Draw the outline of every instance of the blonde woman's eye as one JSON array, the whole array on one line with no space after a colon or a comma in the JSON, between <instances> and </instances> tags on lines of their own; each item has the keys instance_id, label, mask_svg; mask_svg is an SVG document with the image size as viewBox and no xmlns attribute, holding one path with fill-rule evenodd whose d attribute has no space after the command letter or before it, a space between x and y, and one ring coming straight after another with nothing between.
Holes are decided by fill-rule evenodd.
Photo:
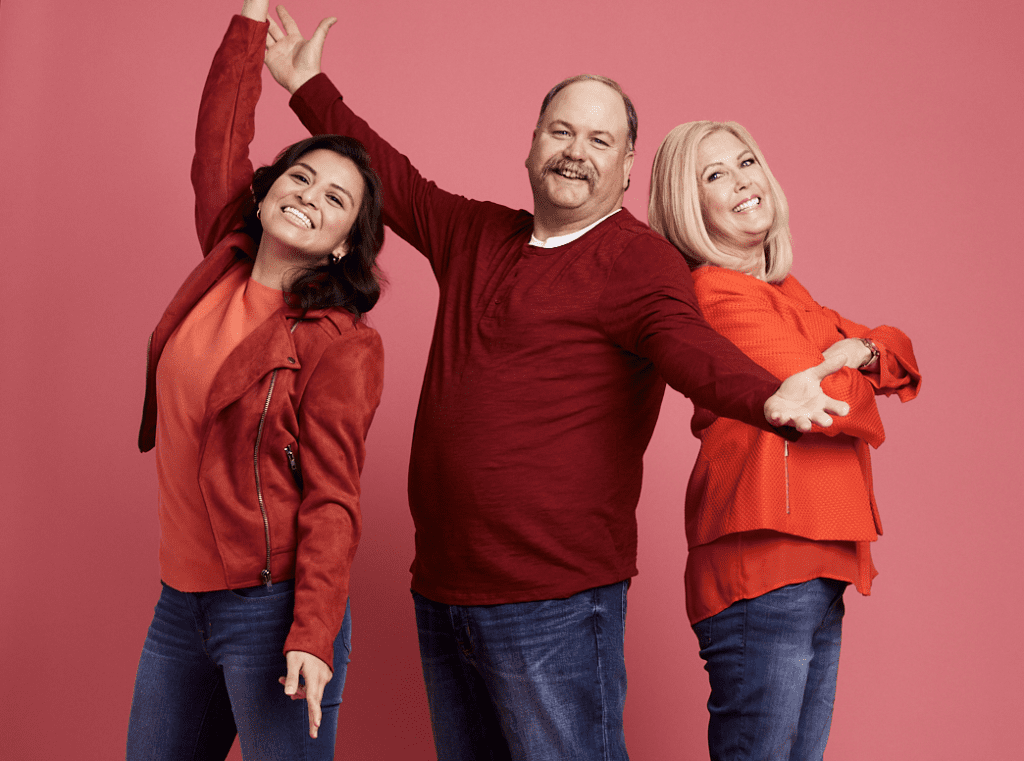
<instances>
[{"instance_id":1,"label":"blonde woman's eye","mask_svg":"<svg viewBox=\"0 0 1024 761\"><path fill-rule=\"evenodd\" d=\"M714 181L720 177L721 177L721 173L719 172L715 172L711 174L706 178L706 182L710 182Z\"/></svg>"},{"instance_id":2,"label":"blonde woman's eye","mask_svg":"<svg viewBox=\"0 0 1024 761\"><path fill-rule=\"evenodd\" d=\"M741 164L741 166L746 167L752 165L756 163L755 159L751 158L746 158Z\"/></svg>"}]
</instances>

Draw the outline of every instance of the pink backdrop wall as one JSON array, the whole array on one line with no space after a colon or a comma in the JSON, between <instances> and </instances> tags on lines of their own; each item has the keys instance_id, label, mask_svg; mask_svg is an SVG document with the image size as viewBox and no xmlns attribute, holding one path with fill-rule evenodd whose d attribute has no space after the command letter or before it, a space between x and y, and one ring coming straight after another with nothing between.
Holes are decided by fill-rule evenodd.
<instances>
[{"instance_id":1,"label":"pink backdrop wall","mask_svg":"<svg viewBox=\"0 0 1024 761\"><path fill-rule=\"evenodd\" d=\"M830 760L1019 758L1024 675L1020 653L1021 434L1022 116L1024 13L1017 2L753 2L518 3L292 0L291 9L307 30L324 14L343 17L329 37L325 65L351 104L441 185L465 194L530 208L524 161L539 101L551 83L584 70L619 78L640 110L638 157L626 206L643 218L653 150L672 125L695 118L738 119L755 134L791 200L797 274L820 301L865 324L897 324L912 336L926 380L922 397L908 406L882 400L889 440L876 456L876 487L887 533L875 550L880 574L871 599L850 593ZM240 0L129 1L5 0L0 8L0 203L2 383L0 566L0 632L6 676L0 699L0 756L12 759L109 759L121 756L136 661L159 589L153 460L135 450L147 336L178 283L197 260L188 177L193 121L209 59ZM437 290L420 256L391 235L383 258L392 285L370 319L384 336L388 358L386 393L371 435L364 484L365 537L354 570L355 647L341 719L345 758L410 760L433 756L407 586L413 532L405 502L405 477L413 417ZM685 557L680 493L697 447L688 432L689 402L670 393L650 450L640 515L640 575L631 589L627 647L630 687L626 719L631 756L639 761L704 758L706 679L685 621L680 586ZM304 134L282 92L267 76L253 157L260 162Z\"/></svg>"}]
</instances>

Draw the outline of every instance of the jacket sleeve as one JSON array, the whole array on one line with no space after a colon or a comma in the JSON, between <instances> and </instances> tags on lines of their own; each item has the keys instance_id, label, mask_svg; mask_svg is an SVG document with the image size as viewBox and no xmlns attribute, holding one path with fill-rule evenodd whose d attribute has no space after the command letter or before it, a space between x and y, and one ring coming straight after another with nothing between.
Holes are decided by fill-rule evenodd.
<instances>
[{"instance_id":1,"label":"jacket sleeve","mask_svg":"<svg viewBox=\"0 0 1024 761\"><path fill-rule=\"evenodd\" d=\"M764 404L780 385L779 380L748 357L704 319L695 294L692 277L682 258L667 242L651 234L637 237L617 259L601 298L600 311L605 329L613 341L630 352L649 359L668 384L700 406L725 416L796 441L801 434L792 427L773 427L764 416Z\"/></svg>"},{"instance_id":2,"label":"jacket sleeve","mask_svg":"<svg viewBox=\"0 0 1024 761\"><path fill-rule=\"evenodd\" d=\"M333 664L333 644L342 624L349 592L349 573L361 532L360 475L364 460L366 435L380 400L383 384L383 348L378 332L362 324L332 343L322 355L310 378L299 407L300 457L304 488L297 518L297 540L294 619L283 649L310 652L329 664Z\"/></svg>"},{"instance_id":3,"label":"jacket sleeve","mask_svg":"<svg viewBox=\"0 0 1024 761\"><path fill-rule=\"evenodd\" d=\"M818 364L823 360L823 350L845 336L840 330L831 310L824 310L807 295L803 306L810 315L817 310L833 315L834 333L824 341L814 339L798 318L781 314L767 290L774 287L735 273L712 271L697 282L697 293L709 323L732 341L758 364L780 377L785 377ZM833 418L833 425L827 428L813 426L812 432L833 436L845 434L859 438L877 448L885 439L884 429L874 398L875 388L865 374L855 369L845 368L823 380L822 388L829 396L849 403L851 409L847 416Z\"/></svg>"},{"instance_id":4,"label":"jacket sleeve","mask_svg":"<svg viewBox=\"0 0 1024 761\"><path fill-rule=\"evenodd\" d=\"M459 237L458 230L473 213L473 208L480 203L441 190L436 184L423 178L407 158L383 139L345 104L339 92L324 74L318 74L302 85L292 96L290 105L311 134L339 134L357 139L369 152L373 167L382 180L384 221L393 231L426 256L439 277L446 270L453 240Z\"/></svg>"},{"instance_id":5,"label":"jacket sleeve","mask_svg":"<svg viewBox=\"0 0 1024 761\"><path fill-rule=\"evenodd\" d=\"M214 58L203 91L197 123L195 147L191 176L195 197L196 228L204 257L232 230L240 226L242 203L251 184L253 172L248 149L254 135L255 108L261 92L261 74L268 22L261 23L235 15Z\"/></svg>"}]
</instances>

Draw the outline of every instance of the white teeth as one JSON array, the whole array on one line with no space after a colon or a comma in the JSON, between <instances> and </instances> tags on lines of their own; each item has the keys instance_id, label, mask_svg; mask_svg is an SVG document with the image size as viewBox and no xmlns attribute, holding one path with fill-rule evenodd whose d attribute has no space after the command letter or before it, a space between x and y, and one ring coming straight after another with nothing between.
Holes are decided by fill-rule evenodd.
<instances>
[{"instance_id":1,"label":"white teeth","mask_svg":"<svg viewBox=\"0 0 1024 761\"><path fill-rule=\"evenodd\" d=\"M760 197L754 197L743 203L738 205L731 210L735 212L740 212L753 207L759 205L760 201Z\"/></svg>"},{"instance_id":2,"label":"white teeth","mask_svg":"<svg viewBox=\"0 0 1024 761\"><path fill-rule=\"evenodd\" d=\"M301 221L307 228L312 229L312 223L308 216L293 207L285 207L282 213L290 214Z\"/></svg>"}]
</instances>

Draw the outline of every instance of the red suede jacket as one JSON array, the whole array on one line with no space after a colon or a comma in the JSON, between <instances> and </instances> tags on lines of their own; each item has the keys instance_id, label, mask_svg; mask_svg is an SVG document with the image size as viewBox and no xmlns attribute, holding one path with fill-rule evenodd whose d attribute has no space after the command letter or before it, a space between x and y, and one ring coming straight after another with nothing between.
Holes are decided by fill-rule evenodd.
<instances>
[{"instance_id":1,"label":"red suede jacket","mask_svg":"<svg viewBox=\"0 0 1024 761\"><path fill-rule=\"evenodd\" d=\"M383 379L383 349L378 333L342 309L304 312L282 307L235 348L215 377L202 426L199 481L205 503L194 519L210 522L231 589L295 578L294 620L284 649L310 652L331 665L334 643L345 613L350 567L360 535L359 478L364 459L364 440L380 398ZM259 97L267 24L255 24L235 16L214 60L201 100L192 173L195 192L197 229L205 258L188 277L170 303L150 339L145 404L138 445L143 452L154 447L156 424L156 368L169 337L203 295L241 258L253 259L256 247L251 237L235 231L241 221L236 200L249 188L253 174L247 148L253 136L255 106Z\"/></svg>"}]
</instances>

